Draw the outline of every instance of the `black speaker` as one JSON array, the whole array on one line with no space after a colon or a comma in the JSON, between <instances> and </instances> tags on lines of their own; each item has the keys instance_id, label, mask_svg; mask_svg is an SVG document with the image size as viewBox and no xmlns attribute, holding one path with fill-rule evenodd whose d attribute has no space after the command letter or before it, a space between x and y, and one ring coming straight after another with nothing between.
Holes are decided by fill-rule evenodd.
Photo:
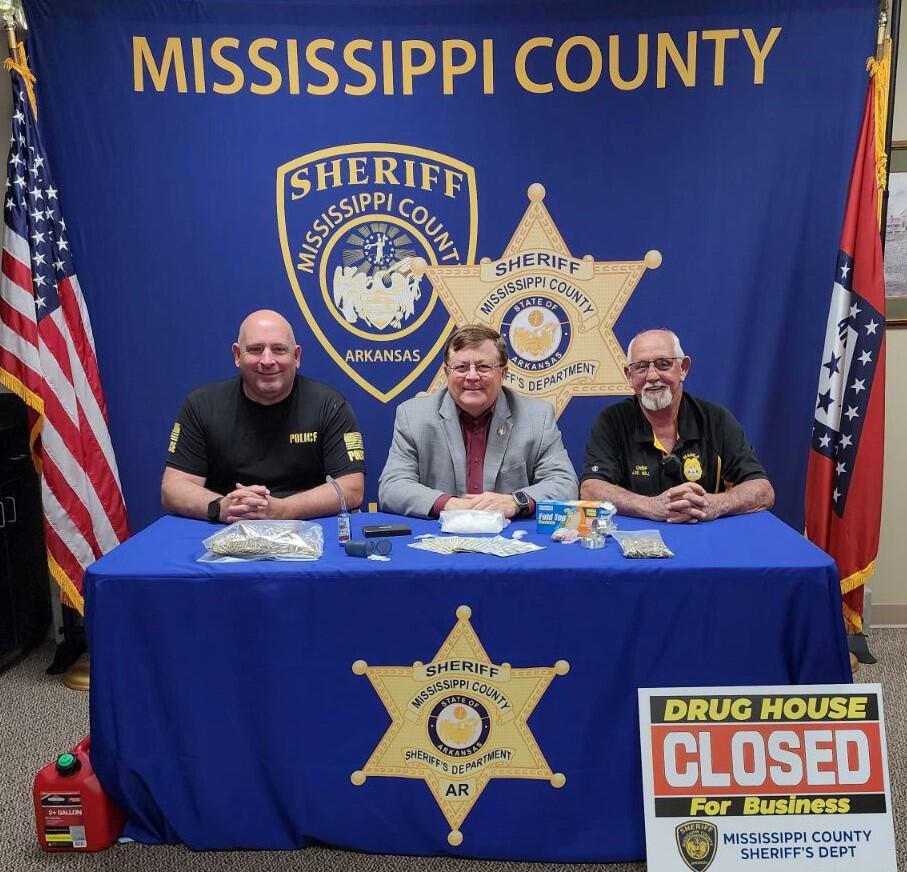
<instances>
[{"instance_id":1,"label":"black speaker","mask_svg":"<svg viewBox=\"0 0 907 872\"><path fill-rule=\"evenodd\" d=\"M0 669L45 638L51 618L49 580L43 534L43 517L39 480L29 455L29 433L25 405L13 394L0 394Z\"/></svg>"}]
</instances>

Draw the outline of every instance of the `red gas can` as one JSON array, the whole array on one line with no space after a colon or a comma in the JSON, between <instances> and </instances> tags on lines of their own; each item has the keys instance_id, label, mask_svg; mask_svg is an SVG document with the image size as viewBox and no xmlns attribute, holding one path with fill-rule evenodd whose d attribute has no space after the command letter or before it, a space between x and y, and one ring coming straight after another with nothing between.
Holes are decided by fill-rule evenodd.
<instances>
[{"instance_id":1,"label":"red gas can","mask_svg":"<svg viewBox=\"0 0 907 872\"><path fill-rule=\"evenodd\" d=\"M86 737L68 753L60 755L57 759L40 770L35 778L33 791L38 841L45 851L99 851L110 847L117 839L125 823L126 816L105 794L92 768L89 755L90 737Z\"/></svg>"}]
</instances>

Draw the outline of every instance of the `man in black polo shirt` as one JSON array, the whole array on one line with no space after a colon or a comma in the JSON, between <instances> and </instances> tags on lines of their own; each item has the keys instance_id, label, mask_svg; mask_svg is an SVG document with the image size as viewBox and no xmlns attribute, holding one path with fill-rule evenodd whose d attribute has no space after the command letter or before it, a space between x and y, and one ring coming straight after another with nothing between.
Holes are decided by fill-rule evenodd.
<instances>
[{"instance_id":1,"label":"man in black polo shirt","mask_svg":"<svg viewBox=\"0 0 907 872\"><path fill-rule=\"evenodd\" d=\"M694 522L770 508L774 502L774 492L764 470L734 416L719 405L684 394L683 387L692 360L682 350L678 337L670 330L648 330L634 337L628 348L625 375L636 396L605 408L594 424L586 450L580 490L582 499L610 501L619 513L672 523Z\"/></svg>"},{"instance_id":2,"label":"man in black polo shirt","mask_svg":"<svg viewBox=\"0 0 907 872\"><path fill-rule=\"evenodd\" d=\"M232 353L241 377L202 386L188 396L171 433L162 487L162 506L171 513L218 522L230 522L246 519L302 519L335 514L340 507L336 489L325 481L328 474L335 478L350 509L359 508L364 492L364 453L361 433L351 407L337 391L322 383L297 374L302 354L289 323L276 312L265 310L252 313L243 321Z\"/></svg>"}]
</instances>

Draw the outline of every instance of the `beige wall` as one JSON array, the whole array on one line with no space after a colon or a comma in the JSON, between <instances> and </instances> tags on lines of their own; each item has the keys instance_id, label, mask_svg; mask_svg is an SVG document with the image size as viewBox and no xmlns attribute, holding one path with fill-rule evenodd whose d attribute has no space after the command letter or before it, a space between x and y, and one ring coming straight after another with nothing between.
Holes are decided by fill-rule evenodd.
<instances>
[{"instance_id":1,"label":"beige wall","mask_svg":"<svg viewBox=\"0 0 907 872\"><path fill-rule=\"evenodd\" d=\"M2 143L7 143L10 137L12 108L12 98L10 85L8 76L4 76L0 88L0 135L2 135ZM4 147L1 152L6 156L6 150Z\"/></svg>"},{"instance_id":2,"label":"beige wall","mask_svg":"<svg viewBox=\"0 0 907 872\"><path fill-rule=\"evenodd\" d=\"M907 394L907 328L894 328L887 331L886 440L882 525L880 547L875 577L871 580L872 602L870 620L873 625L894 624L907 625L907 586L905 582L905 568L907 564L907 465L903 448L907 439L907 403L903 400Z\"/></svg>"},{"instance_id":3,"label":"beige wall","mask_svg":"<svg viewBox=\"0 0 907 872\"><path fill-rule=\"evenodd\" d=\"M873 625L888 624L907 625L907 584L904 579L907 560L907 462L903 449L907 439L907 328L891 328L887 332L886 439L886 444L881 541L876 573L871 581L872 603L870 619ZM900 30L900 55L897 66L894 100L893 140L907 140L907 16L902 14ZM902 11L907 14L907 3Z\"/></svg>"},{"instance_id":4,"label":"beige wall","mask_svg":"<svg viewBox=\"0 0 907 872\"><path fill-rule=\"evenodd\" d=\"M907 3L904 3L900 25L899 46L899 57L896 70L896 79L895 108L892 133L892 140L907 140Z\"/></svg>"}]
</instances>

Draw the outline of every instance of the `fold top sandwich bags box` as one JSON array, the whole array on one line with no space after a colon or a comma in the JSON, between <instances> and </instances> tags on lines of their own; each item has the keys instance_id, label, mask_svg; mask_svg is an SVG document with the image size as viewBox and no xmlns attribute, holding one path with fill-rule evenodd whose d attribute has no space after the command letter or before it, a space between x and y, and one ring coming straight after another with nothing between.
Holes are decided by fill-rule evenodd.
<instances>
[{"instance_id":1,"label":"fold top sandwich bags box","mask_svg":"<svg viewBox=\"0 0 907 872\"><path fill-rule=\"evenodd\" d=\"M536 505L537 532L549 534L560 528L577 529L580 536L584 536L590 531L592 520L597 517L610 518L614 513L614 507L610 503L578 500L563 501L553 500L539 500Z\"/></svg>"}]
</instances>

